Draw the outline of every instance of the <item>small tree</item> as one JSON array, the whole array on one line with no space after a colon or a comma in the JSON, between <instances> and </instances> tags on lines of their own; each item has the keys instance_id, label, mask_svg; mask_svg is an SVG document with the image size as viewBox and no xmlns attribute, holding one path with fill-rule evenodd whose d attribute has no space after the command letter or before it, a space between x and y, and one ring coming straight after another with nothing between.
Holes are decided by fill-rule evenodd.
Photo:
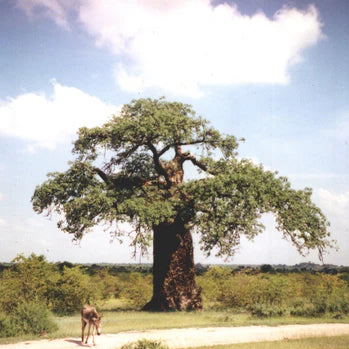
<instances>
[{"instance_id":1,"label":"small tree","mask_svg":"<svg viewBox=\"0 0 349 349\"><path fill-rule=\"evenodd\" d=\"M39 213L56 211L65 217L57 223L59 228L79 239L94 226L102 222L110 222L110 230L117 238L124 234L118 223L128 222L132 227L132 245L144 251L153 239L153 297L145 308L158 310L179 309L198 309L202 307L200 292L195 282L194 272L192 232L201 234L201 248L208 254L215 248L218 256L232 256L239 244L241 234L251 239L264 230L259 219L264 212L274 212L278 230L293 243L302 255L310 249L317 249L321 257L326 248L331 247L326 219L318 207L311 202L311 189L292 190L287 179L248 161L237 159L238 140L234 136L222 134L210 126L206 120L196 116L189 105L164 100L140 99L124 105L119 116L114 116L101 127L80 129L73 151L76 155L76 159L65 173L50 173L46 182L36 188L32 199L34 210ZM185 172L191 167L197 169L201 174L200 178L185 177Z\"/></svg>"},{"instance_id":2,"label":"small tree","mask_svg":"<svg viewBox=\"0 0 349 349\"><path fill-rule=\"evenodd\" d=\"M57 268L54 264L47 262L44 256L32 254L27 258L23 255L19 255L12 261L13 265L2 273L0 279L0 309L8 313L13 313L20 304L39 303L50 305L50 299L49 295L51 286L52 288L56 283L59 277L59 273Z\"/></svg>"},{"instance_id":3,"label":"small tree","mask_svg":"<svg viewBox=\"0 0 349 349\"><path fill-rule=\"evenodd\" d=\"M63 272L56 285L52 288L50 296L52 304L52 308L54 312L64 314L75 313L73 312L79 311L84 304L95 304L97 300L101 298L102 296L99 285L96 281L92 282L92 279L86 274L84 274L80 267L77 266L72 268L64 268Z\"/></svg>"}]
</instances>

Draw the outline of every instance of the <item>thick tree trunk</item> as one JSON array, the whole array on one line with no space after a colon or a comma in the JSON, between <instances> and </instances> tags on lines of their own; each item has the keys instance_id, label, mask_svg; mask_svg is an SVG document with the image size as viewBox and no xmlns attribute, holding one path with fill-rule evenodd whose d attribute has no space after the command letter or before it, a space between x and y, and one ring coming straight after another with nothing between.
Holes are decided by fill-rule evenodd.
<instances>
[{"instance_id":1,"label":"thick tree trunk","mask_svg":"<svg viewBox=\"0 0 349 349\"><path fill-rule=\"evenodd\" d=\"M153 296L150 302L144 306L144 310L162 311L171 310L196 310L202 308L202 302L200 294L200 289L196 286L193 253L193 245L191 233L187 230L182 222L175 222L171 224L162 224L154 227L153 254Z\"/></svg>"}]
</instances>

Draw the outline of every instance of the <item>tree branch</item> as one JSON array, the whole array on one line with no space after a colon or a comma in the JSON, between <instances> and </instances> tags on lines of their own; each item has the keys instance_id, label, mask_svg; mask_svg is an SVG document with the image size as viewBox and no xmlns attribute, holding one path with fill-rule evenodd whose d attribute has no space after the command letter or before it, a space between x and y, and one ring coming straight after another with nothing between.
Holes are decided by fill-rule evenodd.
<instances>
[{"instance_id":1,"label":"tree branch","mask_svg":"<svg viewBox=\"0 0 349 349\"><path fill-rule=\"evenodd\" d=\"M108 175L103 171L100 169L96 167L93 169L106 184L110 185L110 179Z\"/></svg>"},{"instance_id":2,"label":"tree branch","mask_svg":"<svg viewBox=\"0 0 349 349\"><path fill-rule=\"evenodd\" d=\"M206 165L196 159L196 157L189 153L190 154L185 154L185 156L183 160L183 162L187 160L190 160L194 165L198 167L202 170L206 172L211 173Z\"/></svg>"},{"instance_id":3,"label":"tree branch","mask_svg":"<svg viewBox=\"0 0 349 349\"><path fill-rule=\"evenodd\" d=\"M138 144L136 144L136 145L129 149L122 152L118 154L119 158L126 158L130 156L132 154L138 149L140 145ZM120 161L121 163L121 160Z\"/></svg>"},{"instance_id":4,"label":"tree branch","mask_svg":"<svg viewBox=\"0 0 349 349\"><path fill-rule=\"evenodd\" d=\"M197 140L189 142L177 142L169 144L162 149L162 150L158 152L158 156L160 157L165 153L172 147L178 147L182 146L199 144L203 143L207 143L208 142L204 139L199 139L201 140Z\"/></svg>"},{"instance_id":5,"label":"tree branch","mask_svg":"<svg viewBox=\"0 0 349 349\"><path fill-rule=\"evenodd\" d=\"M153 154L154 164L155 162L155 167L159 174L164 176L168 186L171 186L171 182L169 178L169 176L165 168L161 162L160 160L160 156L157 150L154 145L150 142L146 143Z\"/></svg>"}]
</instances>

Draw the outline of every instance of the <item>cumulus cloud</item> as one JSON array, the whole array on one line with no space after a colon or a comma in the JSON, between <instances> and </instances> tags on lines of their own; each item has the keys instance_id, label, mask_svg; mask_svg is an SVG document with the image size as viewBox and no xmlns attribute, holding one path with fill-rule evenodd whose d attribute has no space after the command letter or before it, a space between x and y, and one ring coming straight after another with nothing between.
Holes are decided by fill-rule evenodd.
<instances>
[{"instance_id":1,"label":"cumulus cloud","mask_svg":"<svg viewBox=\"0 0 349 349\"><path fill-rule=\"evenodd\" d=\"M45 6L49 16L59 23L66 21L70 12L74 12L77 19L91 36L95 38L97 45L109 47L117 59L115 66L115 78L121 88L131 92L137 92L149 88L160 88L174 94L194 96L202 95L204 86L247 84L286 84L289 80L289 70L292 65L302 60L303 50L317 43L322 36L320 20L316 9L313 5L304 11L295 8L283 7L270 18L260 11L252 16L242 14L235 5L226 3L215 6L208 0L181 0L172 2L160 0L92 0L76 1L74 10L67 5L67 0L16 0L28 12L33 12L36 8Z\"/></svg>"},{"instance_id":2,"label":"cumulus cloud","mask_svg":"<svg viewBox=\"0 0 349 349\"><path fill-rule=\"evenodd\" d=\"M5 136L18 138L28 142L30 148L38 146L53 149L56 145L69 141L81 126L92 127L100 125L107 120L110 115L117 112L117 107L106 104L99 99L88 94L76 88L61 85L53 80L53 94L48 97L42 94L32 93L23 94L0 102L0 134Z\"/></svg>"}]
</instances>

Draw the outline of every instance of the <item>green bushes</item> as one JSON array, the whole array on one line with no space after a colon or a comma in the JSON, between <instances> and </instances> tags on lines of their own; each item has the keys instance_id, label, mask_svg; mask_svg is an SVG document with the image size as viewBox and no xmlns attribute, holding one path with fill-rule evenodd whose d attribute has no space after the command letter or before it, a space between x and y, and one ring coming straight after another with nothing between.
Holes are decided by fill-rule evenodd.
<instances>
[{"instance_id":1,"label":"green bushes","mask_svg":"<svg viewBox=\"0 0 349 349\"><path fill-rule=\"evenodd\" d=\"M33 254L27 258L21 255L16 258L13 262L13 266L4 271L1 275L0 280L0 293L2 296L0 299L0 310L7 314L11 314L15 312L19 304L30 302L45 304L47 308L57 313L68 314L78 311L84 303L94 303L102 298L101 289L100 285L84 273L83 269L77 266L72 268L64 267L62 271L59 271L55 264L47 262L43 256L37 256Z\"/></svg>"},{"instance_id":2,"label":"green bushes","mask_svg":"<svg viewBox=\"0 0 349 349\"><path fill-rule=\"evenodd\" d=\"M329 275L321 273L304 272L300 273L260 273L254 270L235 271L230 268L218 267L212 267L208 272L198 278L198 284L202 287L205 304L213 308L230 308L239 311L248 311L255 316L261 317L278 316L289 314L296 316L320 316L326 313L338 317L349 313L349 286L339 275Z\"/></svg>"},{"instance_id":3,"label":"green bushes","mask_svg":"<svg viewBox=\"0 0 349 349\"><path fill-rule=\"evenodd\" d=\"M249 271L233 273L231 269L220 267L213 267L203 276L198 278L198 284L202 287L204 300L208 302L213 308L218 307L226 307L245 310L251 310L258 304L269 306L276 305L281 307L289 295L290 289L288 286L289 281L286 275L277 275L261 274Z\"/></svg>"},{"instance_id":4,"label":"green bushes","mask_svg":"<svg viewBox=\"0 0 349 349\"><path fill-rule=\"evenodd\" d=\"M148 274L149 275L143 275L137 272L132 272L134 273L126 274L121 275L119 283L121 287L120 297L126 300L131 307L140 308L144 306L150 299L152 295L152 276Z\"/></svg>"},{"instance_id":5,"label":"green bushes","mask_svg":"<svg viewBox=\"0 0 349 349\"><path fill-rule=\"evenodd\" d=\"M144 339L143 339L133 343L126 344L121 347L121 349L167 349L169 348L165 345L161 344L161 342L155 341L151 341Z\"/></svg>"},{"instance_id":6,"label":"green bushes","mask_svg":"<svg viewBox=\"0 0 349 349\"><path fill-rule=\"evenodd\" d=\"M17 335L18 331L17 329L13 328L12 322L10 317L5 314L0 314L0 337L9 337Z\"/></svg>"},{"instance_id":7,"label":"green bushes","mask_svg":"<svg viewBox=\"0 0 349 349\"><path fill-rule=\"evenodd\" d=\"M27 258L21 255L0 273L0 336L10 336L29 333L38 335L44 331L48 333L55 329L50 316L50 311L59 314L69 314L79 311L84 303L102 305L105 300L116 298L122 300L114 303L118 307L139 309L152 297L152 277L150 273L134 271L130 272L116 272L108 267L94 267L94 272L87 273L85 268L66 263L57 265L47 262L44 257L33 254ZM210 268L197 277L197 284L201 287L205 309L227 309L246 312L258 317L266 317L287 315L312 317L327 314L339 318L349 313L349 286L347 274L332 275L307 271L299 272L280 273L268 267L264 267L261 271L252 269L236 270L226 267L214 267Z\"/></svg>"},{"instance_id":8,"label":"green bushes","mask_svg":"<svg viewBox=\"0 0 349 349\"><path fill-rule=\"evenodd\" d=\"M138 272L121 272L116 275L110 275L105 268L104 270L99 271L91 278L92 282L98 285L98 292L100 293L102 301L112 298L122 299L127 308L139 309L149 301L152 295L152 275Z\"/></svg>"},{"instance_id":9,"label":"green bushes","mask_svg":"<svg viewBox=\"0 0 349 349\"><path fill-rule=\"evenodd\" d=\"M50 317L50 310L62 314L68 314L78 311L84 303L94 302L100 299L99 286L91 281L90 277L84 274L82 269L78 267L68 268L64 268L62 272L52 263L47 262L43 256L37 256L33 254L27 258L21 255L14 259L12 266L3 271L0 275L0 336L10 336L22 334L41 334L42 330L48 332L53 331L55 327Z\"/></svg>"},{"instance_id":10,"label":"green bushes","mask_svg":"<svg viewBox=\"0 0 349 349\"><path fill-rule=\"evenodd\" d=\"M101 289L99 288L97 283L92 281L91 277L83 273L80 267L67 268L65 267L62 274L60 276L51 291L49 301L53 311L59 314L71 314L81 309L84 304L94 304L101 298Z\"/></svg>"},{"instance_id":11,"label":"green bushes","mask_svg":"<svg viewBox=\"0 0 349 349\"><path fill-rule=\"evenodd\" d=\"M44 332L50 333L57 329L57 325L53 321L50 312L44 304L41 304L32 302L30 303L26 303L20 304L11 316L11 320L14 326L18 331L19 333L40 335Z\"/></svg>"},{"instance_id":12,"label":"green bushes","mask_svg":"<svg viewBox=\"0 0 349 349\"><path fill-rule=\"evenodd\" d=\"M286 309L276 305L269 305L256 303L252 306L250 310L252 315L258 317L277 317L282 316L287 314L287 313Z\"/></svg>"},{"instance_id":13,"label":"green bushes","mask_svg":"<svg viewBox=\"0 0 349 349\"><path fill-rule=\"evenodd\" d=\"M19 304L13 312L9 314L4 314L0 315L0 329L1 337L8 337L26 334L40 335L44 333L50 333L58 329L52 318L51 314L45 305L43 304L31 302L32 303L25 303Z\"/></svg>"},{"instance_id":14,"label":"green bushes","mask_svg":"<svg viewBox=\"0 0 349 349\"><path fill-rule=\"evenodd\" d=\"M22 255L20 255L13 260L13 265L2 273L0 277L0 292L1 296L0 301L0 309L6 313L10 313L14 312L20 303L33 302L48 304L49 300L49 294L52 285L56 284L59 274L54 264L48 263L43 256L37 256L33 254L30 257L26 258Z\"/></svg>"}]
</instances>

